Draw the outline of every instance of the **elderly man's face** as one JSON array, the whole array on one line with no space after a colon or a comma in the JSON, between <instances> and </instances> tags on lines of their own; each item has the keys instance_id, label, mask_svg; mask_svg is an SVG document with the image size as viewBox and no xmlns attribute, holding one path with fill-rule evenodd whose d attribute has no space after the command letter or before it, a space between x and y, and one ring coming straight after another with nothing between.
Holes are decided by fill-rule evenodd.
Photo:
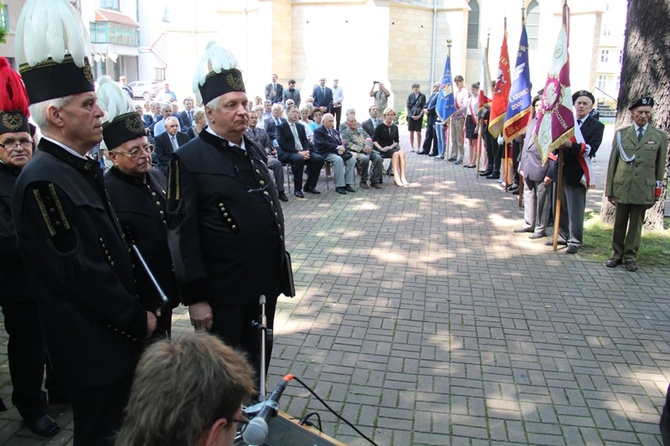
<instances>
[{"instance_id":1,"label":"elderly man's face","mask_svg":"<svg viewBox=\"0 0 670 446\"><path fill-rule=\"evenodd\" d=\"M8 166L19 167L23 167L32 158L32 138L28 132L10 132L0 135L0 143L6 146L0 148L0 161Z\"/></svg>"},{"instance_id":2,"label":"elderly man's face","mask_svg":"<svg viewBox=\"0 0 670 446\"><path fill-rule=\"evenodd\" d=\"M593 104L589 98L585 96L581 96L577 98L574 104L576 115L578 119L584 119L588 115L592 108Z\"/></svg>"},{"instance_id":3,"label":"elderly man's face","mask_svg":"<svg viewBox=\"0 0 670 446\"><path fill-rule=\"evenodd\" d=\"M323 118L322 122L324 126L328 129L330 129L334 128L334 118L331 116L327 116Z\"/></svg>"},{"instance_id":4,"label":"elderly man's face","mask_svg":"<svg viewBox=\"0 0 670 446\"><path fill-rule=\"evenodd\" d=\"M222 95L219 99L216 108L212 109L205 107L205 112L213 130L218 134L224 137L241 137L248 125L248 101L246 93L236 91Z\"/></svg>"},{"instance_id":5,"label":"elderly man's face","mask_svg":"<svg viewBox=\"0 0 670 446\"><path fill-rule=\"evenodd\" d=\"M162 114L164 119L171 116L172 114L172 109L171 107L167 107L162 109Z\"/></svg>"},{"instance_id":6,"label":"elderly man's face","mask_svg":"<svg viewBox=\"0 0 670 446\"><path fill-rule=\"evenodd\" d=\"M142 136L126 142L120 146L109 152L109 156L115 166L124 174L132 176L141 176L147 173L151 168L151 155L150 148L147 137Z\"/></svg>"},{"instance_id":7,"label":"elderly man's face","mask_svg":"<svg viewBox=\"0 0 670 446\"><path fill-rule=\"evenodd\" d=\"M280 118L283 112L283 108L280 106L276 105L272 107L272 116L275 118Z\"/></svg>"},{"instance_id":8,"label":"elderly man's face","mask_svg":"<svg viewBox=\"0 0 670 446\"><path fill-rule=\"evenodd\" d=\"M351 117L349 118L348 118L346 123L349 129L354 130L356 130L357 126L357 123L355 117Z\"/></svg>"},{"instance_id":9,"label":"elderly man's face","mask_svg":"<svg viewBox=\"0 0 670 446\"><path fill-rule=\"evenodd\" d=\"M251 128L255 128L257 124L258 120L258 116L255 112L251 112L250 114L249 112L248 125Z\"/></svg>"},{"instance_id":10,"label":"elderly man's face","mask_svg":"<svg viewBox=\"0 0 670 446\"><path fill-rule=\"evenodd\" d=\"M179 125L177 119L171 117L167 119L166 124L166 131L172 136L173 136L177 134L179 129Z\"/></svg>"},{"instance_id":11,"label":"elderly man's face","mask_svg":"<svg viewBox=\"0 0 670 446\"><path fill-rule=\"evenodd\" d=\"M649 122L651 115L651 110L652 110L650 106L639 106L631 111L632 117L635 123L639 127L643 127Z\"/></svg>"},{"instance_id":12,"label":"elderly man's face","mask_svg":"<svg viewBox=\"0 0 670 446\"><path fill-rule=\"evenodd\" d=\"M59 132L64 134L66 138L72 141L76 141L77 147L70 147L78 152L90 150L102 141L102 118L104 114L98 104L95 92L87 92L74 95L72 100L64 107L58 110L62 120Z\"/></svg>"}]
</instances>

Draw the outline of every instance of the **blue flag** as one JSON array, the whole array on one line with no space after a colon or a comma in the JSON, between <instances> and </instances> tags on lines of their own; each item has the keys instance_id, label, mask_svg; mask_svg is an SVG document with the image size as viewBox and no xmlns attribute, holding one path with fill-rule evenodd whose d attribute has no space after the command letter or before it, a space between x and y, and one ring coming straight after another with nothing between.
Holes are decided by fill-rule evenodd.
<instances>
[{"instance_id":1,"label":"blue flag","mask_svg":"<svg viewBox=\"0 0 670 446\"><path fill-rule=\"evenodd\" d=\"M440 89L438 93L437 100L436 111L440 119L444 122L456 111L450 63L450 56L447 54L444 71L442 76Z\"/></svg>"},{"instance_id":2,"label":"blue flag","mask_svg":"<svg viewBox=\"0 0 670 446\"><path fill-rule=\"evenodd\" d=\"M509 95L508 107L506 111L503 129L503 135L506 142L510 142L519 135L524 134L531 117L531 92L530 73L528 59L528 42L525 24L523 20L520 40L515 67L512 76L512 86Z\"/></svg>"}]
</instances>

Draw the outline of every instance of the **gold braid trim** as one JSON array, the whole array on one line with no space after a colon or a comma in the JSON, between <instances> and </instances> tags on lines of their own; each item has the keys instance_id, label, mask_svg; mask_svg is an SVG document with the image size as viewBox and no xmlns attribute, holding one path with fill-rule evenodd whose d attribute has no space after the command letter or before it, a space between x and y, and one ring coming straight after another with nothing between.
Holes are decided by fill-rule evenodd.
<instances>
[{"instance_id":1,"label":"gold braid trim","mask_svg":"<svg viewBox=\"0 0 670 446\"><path fill-rule=\"evenodd\" d=\"M53 237L57 234L51 222L42 198L38 189L33 189L33 194L39 208L48 231L51 237Z\"/></svg>"},{"instance_id":2,"label":"gold braid trim","mask_svg":"<svg viewBox=\"0 0 670 446\"><path fill-rule=\"evenodd\" d=\"M168 172L169 173L167 193L166 195L169 199L172 195L172 188L175 192L174 200L179 201L180 199L180 185L179 166L179 162L175 161L170 167L174 167L174 169L170 168Z\"/></svg>"},{"instance_id":3,"label":"gold braid trim","mask_svg":"<svg viewBox=\"0 0 670 446\"><path fill-rule=\"evenodd\" d=\"M63 223L64 228L69 230L70 226L65 215L60 201L56 192L54 184L50 183L48 187L51 194L60 217Z\"/></svg>"}]
</instances>

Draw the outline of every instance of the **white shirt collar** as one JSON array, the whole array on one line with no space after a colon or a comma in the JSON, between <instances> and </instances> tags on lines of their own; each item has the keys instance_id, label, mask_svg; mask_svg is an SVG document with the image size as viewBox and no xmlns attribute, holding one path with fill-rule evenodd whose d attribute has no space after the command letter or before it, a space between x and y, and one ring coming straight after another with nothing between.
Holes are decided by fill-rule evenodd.
<instances>
[{"instance_id":1,"label":"white shirt collar","mask_svg":"<svg viewBox=\"0 0 670 446\"><path fill-rule=\"evenodd\" d=\"M89 158L78 153L77 152L58 141L46 136L43 136L43 138L59 146L65 150L69 153L77 157L82 159L89 160Z\"/></svg>"}]
</instances>

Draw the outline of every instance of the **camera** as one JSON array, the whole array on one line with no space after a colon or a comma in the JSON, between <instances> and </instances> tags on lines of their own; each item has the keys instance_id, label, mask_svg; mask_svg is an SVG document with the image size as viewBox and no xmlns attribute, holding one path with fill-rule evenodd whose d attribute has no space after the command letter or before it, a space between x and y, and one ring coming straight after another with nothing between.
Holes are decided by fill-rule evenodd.
<instances>
[{"instance_id":1,"label":"camera","mask_svg":"<svg viewBox=\"0 0 670 446\"><path fill-rule=\"evenodd\" d=\"M373 84L377 84L380 82L378 81L373 81Z\"/></svg>"}]
</instances>

